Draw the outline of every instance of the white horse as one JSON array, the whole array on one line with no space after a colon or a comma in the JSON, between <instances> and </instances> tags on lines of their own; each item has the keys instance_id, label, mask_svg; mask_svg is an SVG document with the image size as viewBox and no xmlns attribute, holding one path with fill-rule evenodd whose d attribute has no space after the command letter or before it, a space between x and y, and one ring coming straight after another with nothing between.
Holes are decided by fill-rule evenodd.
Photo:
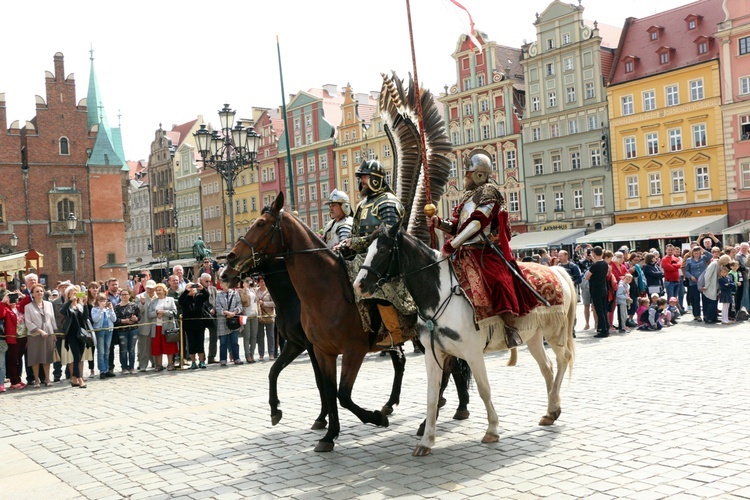
<instances>
[{"instance_id":1,"label":"white horse","mask_svg":"<svg viewBox=\"0 0 750 500\"><path fill-rule=\"evenodd\" d=\"M439 392L443 365L447 356L452 355L466 360L474 374L479 394L485 405L488 417L488 427L482 443L498 442L499 436L499 420L491 400L491 392L483 354L507 349L501 319L497 319L494 324L477 329L473 308L458 283L451 265L439 252L431 249L419 240L403 232L395 225L389 230L380 229L375 233L364 263L354 283L355 289L366 297L385 281L396 278L402 279L418 306L420 340L426 349L425 360L428 381L427 414L424 436L413 452L414 456L430 455L435 439ZM520 321L521 337L539 366L546 383L548 399L547 413L540 420L539 425L552 425L561 414L560 389L566 370L572 371L575 355L574 332L577 298L574 286L566 270L556 266L550 268L545 266L559 282L553 284L562 289L562 302L558 305L537 307ZM556 374L544 346L544 338L555 354L557 365Z\"/></svg>"}]
</instances>

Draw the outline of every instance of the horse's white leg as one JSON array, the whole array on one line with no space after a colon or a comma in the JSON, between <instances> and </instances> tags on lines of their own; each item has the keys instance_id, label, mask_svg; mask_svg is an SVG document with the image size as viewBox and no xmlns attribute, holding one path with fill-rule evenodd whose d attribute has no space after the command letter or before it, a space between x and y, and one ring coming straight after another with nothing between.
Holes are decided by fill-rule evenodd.
<instances>
[{"instance_id":1,"label":"horse's white leg","mask_svg":"<svg viewBox=\"0 0 750 500\"><path fill-rule=\"evenodd\" d=\"M436 435L436 423L438 408L438 401L442 376L442 371L435 359L439 360L441 366L444 366L446 356L442 351L437 350L434 356L428 343L422 342L425 347L425 353L424 357L427 376L428 389L427 394L427 407L424 433L422 438L412 453L413 456L425 456L431 454L431 449L434 444Z\"/></svg>"},{"instance_id":2,"label":"horse's white leg","mask_svg":"<svg viewBox=\"0 0 750 500\"><path fill-rule=\"evenodd\" d=\"M478 392L485 405L488 419L488 427L485 435L482 439L483 443L497 442L499 439L499 419L491 399L491 390L487 373L483 351L480 347L478 350L472 350L472 355L466 359L473 373L477 387Z\"/></svg>"},{"instance_id":3,"label":"horse's white leg","mask_svg":"<svg viewBox=\"0 0 750 500\"><path fill-rule=\"evenodd\" d=\"M540 421L540 425L550 425L559 417L561 412L560 397L561 386L570 361L569 353L567 352L565 347L560 346L550 342L550 345L555 355L557 363L557 369L549 399L551 407L548 414ZM562 336L566 332L560 332Z\"/></svg>"},{"instance_id":4,"label":"horse's white leg","mask_svg":"<svg viewBox=\"0 0 750 500\"><path fill-rule=\"evenodd\" d=\"M551 425L557 417L555 415L559 415L559 387L556 383L557 381L554 376L553 365L544 348L542 334L538 330L537 333L527 341L528 350L532 356L537 362L544 378L547 390L548 402L547 413L542 418L539 423L541 425ZM558 357L558 377L559 375L559 355ZM550 345L554 344L550 340ZM555 390L556 386L558 390Z\"/></svg>"}]
</instances>

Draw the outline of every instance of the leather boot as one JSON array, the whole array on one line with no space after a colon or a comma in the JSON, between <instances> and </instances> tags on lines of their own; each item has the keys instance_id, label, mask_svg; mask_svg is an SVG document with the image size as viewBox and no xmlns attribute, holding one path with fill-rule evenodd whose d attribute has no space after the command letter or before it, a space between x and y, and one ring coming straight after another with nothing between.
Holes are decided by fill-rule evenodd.
<instances>
[{"instance_id":1,"label":"leather boot","mask_svg":"<svg viewBox=\"0 0 750 500\"><path fill-rule=\"evenodd\" d=\"M395 308L392 304L384 305L378 304L377 306L382 320L389 334L389 336L379 342L375 346L386 349L401 345L404 343L402 332L398 319L398 314Z\"/></svg>"},{"instance_id":2,"label":"leather boot","mask_svg":"<svg viewBox=\"0 0 750 500\"><path fill-rule=\"evenodd\" d=\"M504 331L506 344L509 349L519 346L523 343L519 330L511 324L514 318L512 315L503 315L505 326Z\"/></svg>"}]
</instances>

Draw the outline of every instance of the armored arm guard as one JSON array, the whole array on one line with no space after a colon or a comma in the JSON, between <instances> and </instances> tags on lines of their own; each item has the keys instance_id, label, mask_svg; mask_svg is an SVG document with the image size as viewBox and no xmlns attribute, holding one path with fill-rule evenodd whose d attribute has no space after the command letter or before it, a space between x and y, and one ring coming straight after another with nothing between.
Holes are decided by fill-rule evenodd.
<instances>
[{"instance_id":1,"label":"armored arm guard","mask_svg":"<svg viewBox=\"0 0 750 500\"><path fill-rule=\"evenodd\" d=\"M336 233L338 237L338 241L342 241L347 238L351 237L353 218L349 216L340 221L336 229Z\"/></svg>"},{"instance_id":2,"label":"armored arm guard","mask_svg":"<svg viewBox=\"0 0 750 500\"><path fill-rule=\"evenodd\" d=\"M465 242L475 237L483 228L482 222L475 217L475 215L482 216L486 219L488 219L492 213L494 208L494 204L485 204L476 207L469 221L464 225L450 242L451 246L455 249L462 245Z\"/></svg>"}]
</instances>

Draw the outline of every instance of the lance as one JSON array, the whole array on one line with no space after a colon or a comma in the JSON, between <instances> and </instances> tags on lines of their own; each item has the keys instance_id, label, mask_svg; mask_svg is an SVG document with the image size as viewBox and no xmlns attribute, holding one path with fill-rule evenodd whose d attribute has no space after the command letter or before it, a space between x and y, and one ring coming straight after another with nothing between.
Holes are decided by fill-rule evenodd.
<instances>
[{"instance_id":1,"label":"lance","mask_svg":"<svg viewBox=\"0 0 750 500\"><path fill-rule=\"evenodd\" d=\"M425 190L427 202L424 208L424 212L427 218L432 217L436 212L436 208L432 201L429 173L428 158L426 146L425 131L422 107L420 86L418 77L411 15L410 4L410 0L406 0L407 15L410 41L411 53L413 65L415 94L422 156L424 179L423 185ZM434 227L431 227L430 232L431 248L437 248L437 239Z\"/></svg>"}]
</instances>

